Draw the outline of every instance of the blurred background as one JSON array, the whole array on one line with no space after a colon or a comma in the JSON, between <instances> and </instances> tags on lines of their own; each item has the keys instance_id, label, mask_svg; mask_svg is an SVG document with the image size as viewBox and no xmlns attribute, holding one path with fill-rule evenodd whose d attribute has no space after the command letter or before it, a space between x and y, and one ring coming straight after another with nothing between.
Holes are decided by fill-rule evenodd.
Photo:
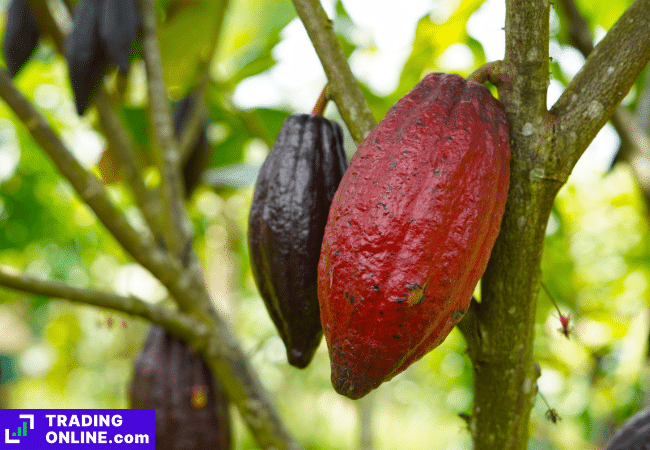
<instances>
[{"instance_id":1,"label":"blurred background","mask_svg":"<svg viewBox=\"0 0 650 450\"><path fill-rule=\"evenodd\" d=\"M284 119L292 112L310 112L325 83L324 72L290 1L230 0L212 62L206 91L211 159L202 184L187 202L197 233L195 246L202 259L213 300L234 329L291 432L308 449L340 449L371 448L458 450L472 447L467 425L459 415L472 412L472 369L463 337L455 329L442 345L361 401L354 402L335 393L330 384L329 360L324 340L309 368L301 370L288 366L283 346L256 291L249 264L245 234L254 178ZM562 419L554 424L546 418L547 406L538 398L531 418L531 449L587 450L601 447L616 426L649 403L650 367L647 344L650 330L649 288L650 266L648 196L642 188L650 173L650 165L617 154L623 139L610 123L597 136L558 195L548 227L541 276L563 313L571 315L573 330L568 339L559 332L558 314L546 294L540 290L535 350L542 372L538 388ZM0 408L124 408L133 365L149 326L146 322L104 310L0 289ZM0 263L37 277L134 296L155 303L165 298L165 290L150 274L131 261L57 172L7 106L0 102ZM504 0L322 0L377 121L428 72L441 71L467 75L485 62L504 58ZM42 38L35 55L14 79L19 89L39 107L82 163L107 180L113 200L126 211L135 227L142 223L131 195L122 183L93 109L84 117L77 117L67 75L66 61ZM192 91L197 66L210 57L219 1L160 0L164 18L160 32L165 75L170 97L175 101ZM585 60L580 50L573 46L563 2L556 1L551 8L551 79L547 100L550 108ZM143 63L136 55L129 73L121 111L141 152L148 147ZM601 38L632 1L628 0L580 0L576 3L596 41ZM649 115L645 72L622 103L647 136ZM256 448L255 443L235 412L235 449ZM324 115L340 121L335 105L330 104ZM9 1L0 0L2 24ZM350 157L356 148L348 135L346 145ZM117 82L113 73L108 75L109 87Z\"/></svg>"}]
</instances>

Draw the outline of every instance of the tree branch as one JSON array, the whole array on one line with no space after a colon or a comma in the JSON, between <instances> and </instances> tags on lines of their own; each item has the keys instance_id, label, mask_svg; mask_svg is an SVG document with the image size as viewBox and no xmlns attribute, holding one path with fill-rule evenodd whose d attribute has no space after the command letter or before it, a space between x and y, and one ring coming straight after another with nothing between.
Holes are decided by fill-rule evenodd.
<instances>
[{"instance_id":1,"label":"tree branch","mask_svg":"<svg viewBox=\"0 0 650 450\"><path fill-rule=\"evenodd\" d=\"M143 54L147 77L148 99L148 107L153 138L153 153L162 178L161 189L163 208L166 220L161 222L167 244L174 253L179 257L192 240L191 226L184 207L184 190L180 170L180 157L174 131L171 111L162 74L162 66L157 34L157 12L153 0L143 0L141 4L143 31Z\"/></svg>"},{"instance_id":2,"label":"tree branch","mask_svg":"<svg viewBox=\"0 0 650 450\"><path fill-rule=\"evenodd\" d=\"M132 316L137 316L159 325L176 334L180 333L188 337L187 330L191 330L195 334L203 336L208 334L208 327L189 316L158 305L153 305L142 301L134 297L126 297L110 293L74 287L60 282L43 280L21 274L14 269L0 264L0 286L35 295L64 299L76 303L81 303L122 312Z\"/></svg>"},{"instance_id":3,"label":"tree branch","mask_svg":"<svg viewBox=\"0 0 650 450\"><path fill-rule=\"evenodd\" d=\"M175 260L170 260L167 252L155 247L151 239L139 236L128 223L125 217L109 200L104 186L93 174L84 170L66 148L44 119L14 86L6 70L0 70L0 96L14 111L22 122L26 124L33 137L52 159L60 172L66 177L88 205L123 247L141 264L152 272L167 288L182 309L196 317L202 323L211 326L212 330L208 343L196 343L196 334L188 333L178 336L205 353L206 361L232 401L238 408L259 443L266 448L273 446L278 450L299 448L285 429L266 393L229 327L217 314L209 314L196 305L205 305L210 303L206 288L200 281L200 271L193 264L186 270Z\"/></svg>"},{"instance_id":4,"label":"tree branch","mask_svg":"<svg viewBox=\"0 0 650 450\"><path fill-rule=\"evenodd\" d=\"M167 208L174 217L168 232L177 233L176 240L171 235L169 241L175 251L188 251L188 269L185 273L194 274L190 285L185 286L186 291L194 290L193 302L202 307L212 306L196 255L187 244L191 243L193 231L186 212L179 168L179 156L178 147L174 136L170 109L162 76L162 70L156 30L156 9L152 0L142 0L144 37L143 43L149 98L149 106L159 164L164 181L162 191ZM299 448L285 429L257 376L252 369L228 325L212 307L213 329L211 338L204 352L206 362L232 402L237 406L241 415L260 444L263 448L292 449Z\"/></svg>"},{"instance_id":5,"label":"tree branch","mask_svg":"<svg viewBox=\"0 0 650 450\"><path fill-rule=\"evenodd\" d=\"M613 114L611 120L622 141L615 160L623 160L628 162L643 193L647 204L650 205L650 138L647 133L647 125L642 122L646 116L650 118L650 114L642 114L650 98L650 84L650 77L647 77L644 89L640 94L637 101L637 114L633 115L624 107L619 106ZM573 44L587 58L593 49L593 38L586 22L573 0L561 0L561 4L569 21L570 36Z\"/></svg>"},{"instance_id":6,"label":"tree branch","mask_svg":"<svg viewBox=\"0 0 650 450\"><path fill-rule=\"evenodd\" d=\"M565 161L570 170L601 128L609 119L650 59L650 0L636 0L617 21L599 44L593 49L579 73L574 77L551 110L557 142L557 157Z\"/></svg>"},{"instance_id":7,"label":"tree branch","mask_svg":"<svg viewBox=\"0 0 650 450\"><path fill-rule=\"evenodd\" d=\"M205 92L208 82L210 82L210 68L220 39L224 21L225 13L229 4L229 0L220 0L219 16L213 29L211 45L212 50L211 57L201 60L196 71L201 75L196 88L192 94L195 96L196 100L183 128L178 139L178 146L180 157L180 162L179 166L183 167L189 158L194 144L198 137L205 118L206 111L205 100Z\"/></svg>"},{"instance_id":8,"label":"tree branch","mask_svg":"<svg viewBox=\"0 0 650 450\"><path fill-rule=\"evenodd\" d=\"M617 158L628 163L641 190L645 199L646 205L650 206L650 136L642 130L632 114L623 108L619 108L616 113L612 116L612 121L619 132L622 141Z\"/></svg>"},{"instance_id":9,"label":"tree branch","mask_svg":"<svg viewBox=\"0 0 650 450\"><path fill-rule=\"evenodd\" d=\"M560 0L560 5L564 10L569 22L569 35L576 48L581 51L586 58L593 49L593 38L587 22L578 9L577 6L573 0Z\"/></svg>"},{"instance_id":10,"label":"tree branch","mask_svg":"<svg viewBox=\"0 0 650 450\"><path fill-rule=\"evenodd\" d=\"M205 315L199 312L193 302L200 297L196 292L188 292L189 281L194 276L188 271L184 271L178 262L170 258L167 252L156 245L150 236L143 236L130 226L126 217L109 199L105 186L97 177L83 168L65 146L59 137L51 128L45 119L25 97L15 87L6 70L0 70L0 96L27 127L31 135L51 159L59 171L69 182L98 218L126 251L137 261L150 271L169 289L170 293L188 311L195 311L200 317Z\"/></svg>"},{"instance_id":11,"label":"tree branch","mask_svg":"<svg viewBox=\"0 0 650 450\"><path fill-rule=\"evenodd\" d=\"M474 370L474 403L470 425L476 450L525 450L528 444L530 412L535 400L536 387L533 354L536 302L540 264L546 227L554 197L562 182L555 178L555 161L550 159L549 128L547 124L546 93L549 80L549 2L522 2L518 0L506 0L506 49L503 72L497 79L499 98L507 114L510 130L511 170L508 197L499 235L493 248L486 272L481 279L481 306L474 309L475 317L460 326L467 339Z\"/></svg>"},{"instance_id":12,"label":"tree branch","mask_svg":"<svg viewBox=\"0 0 650 450\"><path fill-rule=\"evenodd\" d=\"M288 433L229 327L217 313L211 314L205 309L211 304L196 256L189 247L189 262L186 268L181 266L178 259L171 259L166 251L156 246L150 237L139 235L128 223L125 216L109 200L104 186L97 177L83 169L33 105L16 89L6 71L0 69L0 95L27 127L33 137L50 157L62 175L68 179L74 188L116 239L133 257L163 283L182 309L196 317L198 325L178 322L169 323L172 327L169 331L188 342L204 355L206 361L233 403L238 407L243 418L262 447L293 450L300 448ZM201 329L209 324L211 332L204 340L201 336ZM136 310L143 306L138 304Z\"/></svg>"},{"instance_id":13,"label":"tree branch","mask_svg":"<svg viewBox=\"0 0 650 450\"><path fill-rule=\"evenodd\" d=\"M476 357L476 350L481 346L478 324L478 313L480 306L475 297L472 297L471 302L466 312L463 316L461 320L457 325L457 327L465 339L467 346L467 353L473 361Z\"/></svg>"},{"instance_id":14,"label":"tree branch","mask_svg":"<svg viewBox=\"0 0 650 450\"><path fill-rule=\"evenodd\" d=\"M199 136L202 127L205 123L206 117L206 109L204 96L207 83L209 79L209 73L206 71L197 88L191 94L195 100L188 116L178 138L180 159L180 167L184 167L191 154L191 151Z\"/></svg>"},{"instance_id":15,"label":"tree branch","mask_svg":"<svg viewBox=\"0 0 650 450\"><path fill-rule=\"evenodd\" d=\"M95 104L99 113L99 120L105 135L120 160L126 181L133 191L137 203L152 233L158 229L157 225L162 219L162 210L159 198L144 183L142 175L144 169L135 154L134 148L123 123L113 107L110 98L103 86L94 98ZM162 236L156 236L157 242L163 242Z\"/></svg>"},{"instance_id":16,"label":"tree branch","mask_svg":"<svg viewBox=\"0 0 650 450\"><path fill-rule=\"evenodd\" d=\"M359 144L374 127L376 123L355 78L352 73L337 37L333 30L332 23L323 8L319 0L293 0L297 12L306 29L327 76L329 93L331 98L335 103L355 142Z\"/></svg>"},{"instance_id":17,"label":"tree branch","mask_svg":"<svg viewBox=\"0 0 650 450\"><path fill-rule=\"evenodd\" d=\"M102 83L97 94L93 98L104 134L111 146L115 151L122 165L127 182L134 192L136 201L152 234L161 216L160 202L153 192L145 186L142 177L142 168L135 155L134 148L124 124L111 103L110 98L103 83ZM29 0L30 6L36 13L40 29L51 35L58 52L65 56L65 41L67 37L54 18L45 0Z\"/></svg>"}]
</instances>

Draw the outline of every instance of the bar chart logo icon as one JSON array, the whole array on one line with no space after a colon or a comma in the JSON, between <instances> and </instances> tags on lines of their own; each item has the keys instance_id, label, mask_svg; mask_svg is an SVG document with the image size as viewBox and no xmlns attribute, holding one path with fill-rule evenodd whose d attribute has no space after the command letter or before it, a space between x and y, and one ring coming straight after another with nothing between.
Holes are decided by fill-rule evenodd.
<instances>
[{"instance_id":1,"label":"bar chart logo icon","mask_svg":"<svg viewBox=\"0 0 650 450\"><path fill-rule=\"evenodd\" d=\"M17 427L15 432L8 428L5 429L5 438L4 442L8 444L20 444L20 437L24 437L27 436L27 431L34 429L34 414L20 414L19 417L21 419L27 419L27 421L23 421L22 424Z\"/></svg>"}]
</instances>

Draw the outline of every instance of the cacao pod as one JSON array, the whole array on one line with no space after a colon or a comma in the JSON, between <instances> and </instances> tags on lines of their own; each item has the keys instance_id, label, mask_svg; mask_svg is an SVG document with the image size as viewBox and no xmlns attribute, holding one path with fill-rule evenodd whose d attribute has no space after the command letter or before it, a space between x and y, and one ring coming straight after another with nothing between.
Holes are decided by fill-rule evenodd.
<instances>
[{"instance_id":1,"label":"cacao pod","mask_svg":"<svg viewBox=\"0 0 650 450\"><path fill-rule=\"evenodd\" d=\"M155 449L160 450L190 450L209 449L226 450L231 448L231 430L229 406L225 395L220 387L215 381L200 355L183 342L172 336L161 328L153 326L150 330L143 349L137 360L129 393L131 409L155 409Z\"/></svg>"},{"instance_id":2,"label":"cacao pod","mask_svg":"<svg viewBox=\"0 0 650 450\"><path fill-rule=\"evenodd\" d=\"M258 289L270 315L285 345L290 364L300 368L306 367L311 360L322 338L317 291L317 269L323 235L330 205L347 164L342 138L342 130L337 123L317 115L297 114L287 118L259 173L256 183L249 219L248 238L252 269Z\"/></svg>"},{"instance_id":3,"label":"cacao pod","mask_svg":"<svg viewBox=\"0 0 650 450\"><path fill-rule=\"evenodd\" d=\"M68 40L66 52L68 61L68 68L70 81L76 104L78 114L83 115L90 103L92 97L100 85L108 65L108 60L99 38L99 25L102 12L102 0L81 0L75 13L73 28Z\"/></svg>"},{"instance_id":4,"label":"cacao pod","mask_svg":"<svg viewBox=\"0 0 650 450\"><path fill-rule=\"evenodd\" d=\"M200 183L202 174L209 162L211 149L207 137L207 119L203 119L198 135L188 157L183 166L183 177L186 197L189 198L194 190ZM173 111L174 129L177 138L180 138L184 126L190 115L195 103L195 97L188 95L180 100L175 106Z\"/></svg>"},{"instance_id":5,"label":"cacao pod","mask_svg":"<svg viewBox=\"0 0 650 450\"><path fill-rule=\"evenodd\" d=\"M424 78L411 92L399 100L359 146L333 200L323 242L318 270L318 294L321 307L321 318L331 360L331 380L336 391L353 399L359 398L402 371L442 342L467 309L477 282L484 272L499 229L509 187L509 163L508 124L502 106L483 85L468 81L457 75L434 73Z\"/></svg>"},{"instance_id":6,"label":"cacao pod","mask_svg":"<svg viewBox=\"0 0 650 450\"><path fill-rule=\"evenodd\" d=\"M616 431L614 435L608 443L604 450L644 450L650 447L650 407L638 412L630 418Z\"/></svg>"},{"instance_id":7,"label":"cacao pod","mask_svg":"<svg viewBox=\"0 0 650 450\"><path fill-rule=\"evenodd\" d=\"M120 72L124 74L128 73L130 65L132 49L140 31L140 10L135 0L102 0L103 2L99 26L99 36L104 47L107 53L117 65Z\"/></svg>"},{"instance_id":8,"label":"cacao pod","mask_svg":"<svg viewBox=\"0 0 650 450\"><path fill-rule=\"evenodd\" d=\"M30 8L26 0L13 0L10 5L7 14L7 18L3 45L8 71L13 78L31 56L37 47L40 35L38 28Z\"/></svg>"}]
</instances>

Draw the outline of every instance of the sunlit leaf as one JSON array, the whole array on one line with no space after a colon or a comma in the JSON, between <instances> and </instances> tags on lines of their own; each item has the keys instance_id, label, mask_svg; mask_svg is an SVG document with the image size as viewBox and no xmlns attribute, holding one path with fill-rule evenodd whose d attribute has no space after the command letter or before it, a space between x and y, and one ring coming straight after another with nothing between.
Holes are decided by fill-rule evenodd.
<instances>
[{"instance_id":1,"label":"sunlit leaf","mask_svg":"<svg viewBox=\"0 0 650 450\"><path fill-rule=\"evenodd\" d=\"M189 89L193 86L201 75L198 71L199 67L206 66L212 57L218 38L214 31L219 29L218 24L223 13L225 1L207 0L199 0L186 4L159 27L160 48L163 65L163 74L166 85L172 96L178 98L186 94Z\"/></svg>"}]
</instances>

